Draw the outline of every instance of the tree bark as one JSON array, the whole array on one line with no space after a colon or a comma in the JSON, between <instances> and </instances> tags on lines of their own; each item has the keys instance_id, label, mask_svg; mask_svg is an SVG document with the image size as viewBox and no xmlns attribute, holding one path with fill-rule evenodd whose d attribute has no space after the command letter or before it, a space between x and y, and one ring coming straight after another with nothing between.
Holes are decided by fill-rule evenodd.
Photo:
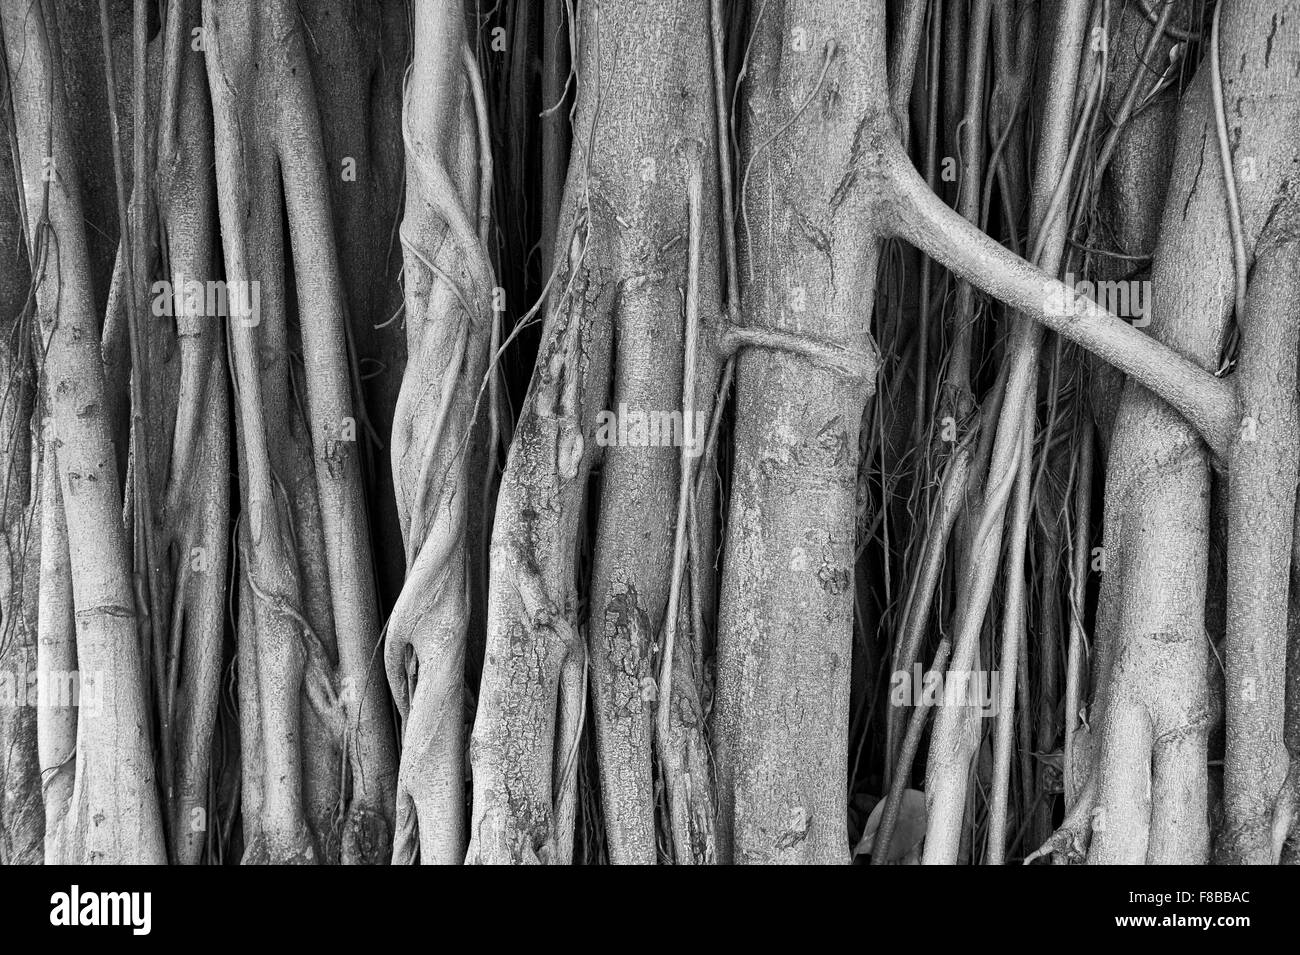
<instances>
[{"instance_id":1,"label":"tree bark","mask_svg":"<svg viewBox=\"0 0 1300 955\"><path fill-rule=\"evenodd\" d=\"M810 340L855 356L848 368L835 368L757 339L738 356L735 450L721 586L716 715L720 861L845 863L849 860L844 818L848 704L859 426L877 369L866 306L873 298L880 231L874 165L891 124L884 64L884 8L882 3L798 2L769 2L753 24L741 149L741 313L745 331L780 342Z\"/></svg>"}]
</instances>

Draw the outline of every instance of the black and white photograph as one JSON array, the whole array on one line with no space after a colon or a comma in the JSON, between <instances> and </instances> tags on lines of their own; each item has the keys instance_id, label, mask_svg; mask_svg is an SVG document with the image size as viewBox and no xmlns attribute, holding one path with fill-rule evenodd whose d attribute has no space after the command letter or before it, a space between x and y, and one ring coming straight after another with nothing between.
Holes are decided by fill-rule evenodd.
<instances>
[{"instance_id":1,"label":"black and white photograph","mask_svg":"<svg viewBox=\"0 0 1300 955\"><path fill-rule=\"evenodd\" d=\"M15 919L129 940L228 904L166 901L168 887L256 895L300 881L232 866L617 865L997 866L1005 876L863 876L878 905L923 918L924 891L1020 892L1059 924L1070 892L1087 900L1087 928L1119 936L1158 927L1233 934L1271 922L1267 885L1237 866L1300 865L1300 0L0 0L0 866L0 911L10 883L42 887ZM1062 882L1024 867L1081 865L1115 867ZM362 892L426 883L392 874Z\"/></svg>"}]
</instances>

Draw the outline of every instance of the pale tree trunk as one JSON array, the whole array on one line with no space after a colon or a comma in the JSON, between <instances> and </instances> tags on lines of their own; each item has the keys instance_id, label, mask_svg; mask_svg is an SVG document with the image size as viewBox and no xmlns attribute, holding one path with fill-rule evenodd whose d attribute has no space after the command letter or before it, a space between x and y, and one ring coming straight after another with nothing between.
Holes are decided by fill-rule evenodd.
<instances>
[{"instance_id":1,"label":"pale tree trunk","mask_svg":"<svg viewBox=\"0 0 1300 955\"><path fill-rule=\"evenodd\" d=\"M79 194L67 135L54 20L49 5L12 1L0 8L23 186L40 337L45 349L42 387L49 397L55 449L50 461L56 467L66 525L76 631L76 648L83 704L78 724L69 839L62 859L101 862L162 862L164 849L136 627L137 610L130 583L130 558L120 519L121 497L113 438L106 419L104 374L99 362L99 327L92 293Z\"/></svg>"},{"instance_id":2,"label":"pale tree trunk","mask_svg":"<svg viewBox=\"0 0 1300 955\"><path fill-rule=\"evenodd\" d=\"M0 679L8 681L0 711L0 865L39 862L43 856L44 809L39 773L37 712L30 691L37 668L36 614L39 579L40 529L35 498L41 475L32 468L32 415L35 393L30 276L24 238L26 224L8 143L11 130L8 105L0 106L0 214L0 260L7 264L0 273L0 576Z\"/></svg>"},{"instance_id":3,"label":"pale tree trunk","mask_svg":"<svg viewBox=\"0 0 1300 955\"><path fill-rule=\"evenodd\" d=\"M741 329L748 338L738 360L735 459L721 586L716 734L718 768L720 860L740 863L849 861L844 817L853 567L859 428L875 376L875 348L869 329L879 238L874 207L878 184L871 168L891 122L884 78L884 4L774 2L766 5L754 24L741 152ZM844 356L838 368L827 361L822 351Z\"/></svg>"},{"instance_id":4,"label":"pale tree trunk","mask_svg":"<svg viewBox=\"0 0 1300 955\"><path fill-rule=\"evenodd\" d=\"M1231 456L1228 499L1226 740L1224 771L1224 821L1215 850L1224 862L1276 864L1288 826L1287 757L1283 744L1286 679L1286 595L1296 489L1296 335L1294 317L1300 208L1295 197L1300 148L1292 132L1300 122L1300 38L1295 31L1276 33L1279 22L1300 23L1300 6L1286 3L1274 10L1228 4L1222 12L1221 52L1211 63L1222 75L1221 113L1235 117L1225 143L1219 139L1240 195L1239 241L1252 268L1243 303L1246 263L1237 255L1237 313L1243 343L1238 361L1240 422ZM1227 215L1238 215L1230 202ZM1268 38L1261 51L1259 37Z\"/></svg>"},{"instance_id":5,"label":"pale tree trunk","mask_svg":"<svg viewBox=\"0 0 1300 955\"><path fill-rule=\"evenodd\" d=\"M401 715L403 748L398 788L396 862L462 863L465 852L465 665L473 552L467 547L466 526L469 509L486 505L471 466L478 441L474 425L488 359L497 292L486 245L490 216L491 165L478 64L470 46L463 15L454 4L426 4L416 9L413 65L407 81L403 117L408 176L405 216L402 221L408 362L394 419L392 463L408 571L405 583L388 623L386 654L388 678Z\"/></svg>"},{"instance_id":6,"label":"pale tree trunk","mask_svg":"<svg viewBox=\"0 0 1300 955\"><path fill-rule=\"evenodd\" d=\"M1172 161L1177 103L1169 94L1138 111L1161 78L1146 66L1175 42L1137 10L1125 10L1107 39L1109 60L1105 103L1116 124L1108 131L1092 174L1100 182L1101 200L1093 241L1098 247L1111 242L1122 258L1102 259L1097 270L1101 277L1118 280L1135 274L1150 280L1149 259L1155 248ZM1109 644L1100 639L1115 632L1118 603L1116 554L1107 554L1106 571L1112 580L1103 580L1097 612L1097 639L1089 647L1084 596L1092 560L1089 527L1091 479L1081 460L1074 497L1078 503L1071 571L1074 591L1069 604L1069 641L1065 667L1063 767L1066 816L1083 819L1083 828L1068 824L1056 841L1073 852L1085 847L1096 788L1086 786L1096 759L1100 734L1092 732L1091 725L1098 722L1105 700L1092 697L1108 659ZM1109 364L1088 357L1089 402L1105 462L1123 389L1123 376ZM1080 789L1089 796L1085 805L1077 802ZM1044 842L1048 833L1039 831L1037 842Z\"/></svg>"},{"instance_id":7,"label":"pale tree trunk","mask_svg":"<svg viewBox=\"0 0 1300 955\"><path fill-rule=\"evenodd\" d=\"M205 5L203 35L215 120L218 197L228 278L236 283L259 282L259 314L231 323L245 512L240 531L242 556L255 602L257 684L242 684L259 696L265 765L251 769L265 789L261 820L246 813L249 859L383 861L390 855L396 758L376 656L379 626L366 513L362 498L358 429L344 319L345 295L337 262L316 105L304 49L307 38L292 6ZM300 380L289 368L290 308L298 319L304 363ZM295 301L288 301L285 243L293 257Z\"/></svg>"},{"instance_id":8,"label":"pale tree trunk","mask_svg":"<svg viewBox=\"0 0 1300 955\"><path fill-rule=\"evenodd\" d=\"M208 800L212 740L217 711L226 612L225 596L228 579L230 436L226 351L219 316L185 313L184 283L205 282L213 275L213 233L216 223L215 192L206 174L212 163L210 110L203 63L191 47L193 32L201 24L198 0L172 0L165 38L157 164L159 211L173 293L179 292L174 338L161 333L155 351L162 355L178 354L179 368L173 372L175 410L165 471L160 468L155 485L162 493L164 545L173 551L171 617L163 704L172 735L167 746L174 764L168 785L170 850L174 861L196 865L210 840L213 809Z\"/></svg>"},{"instance_id":9,"label":"pale tree trunk","mask_svg":"<svg viewBox=\"0 0 1300 955\"><path fill-rule=\"evenodd\" d=\"M52 427L45 426L41 436L39 510L41 515L39 553L39 601L37 615L37 676L57 690L38 700L38 757L45 816L44 862L58 865L70 857L69 841L78 816L72 805L79 706L63 692L72 685L68 676L78 673L66 521L54 452Z\"/></svg>"},{"instance_id":10,"label":"pale tree trunk","mask_svg":"<svg viewBox=\"0 0 1300 955\"><path fill-rule=\"evenodd\" d=\"M1001 0L667 0L645 3L418 0L0 0L0 771L0 862L347 863L727 863L1182 862L1269 863L1300 860L1300 510L1297 506L1300 54L1299 0L1185 3Z\"/></svg>"},{"instance_id":11,"label":"pale tree trunk","mask_svg":"<svg viewBox=\"0 0 1300 955\"><path fill-rule=\"evenodd\" d=\"M401 534L387 450L406 358L406 342L401 322L393 319L403 302L399 276L402 262L397 230L401 217L405 170L401 128L404 67L410 60L412 47L407 4L401 0L357 4L351 0L318 1L297 6L311 41L306 45L320 116L321 138L340 268L346 293L349 350L355 354L354 381L359 443L363 449L363 471L381 606L391 607L405 572L403 548L388 545Z\"/></svg>"},{"instance_id":12,"label":"pale tree trunk","mask_svg":"<svg viewBox=\"0 0 1300 955\"><path fill-rule=\"evenodd\" d=\"M1028 480L1030 446L1025 443L1025 431L1032 433L1036 425L1035 398L1043 327L1026 317L1019 317L1010 337L1006 391L1003 396L975 534L958 591L953 649L948 677L958 689L979 670L978 639L989 604L1003 537L1002 525L1014 482ZM1053 196L1069 182L1067 127L1063 119L1073 113L1076 99L1076 78L1085 59L1083 53L1089 3L1073 0L1060 5L1052 57L1052 77L1045 95L1046 112L1053 120L1039 145L1031 199L1030 260L1054 276L1059 268L1067 227L1063 217L1052 218ZM924 861L933 865L956 862L970 773L979 741L979 715L975 706L949 702L938 709L926 779L928 821ZM1026 523L1018 513L1012 515L1007 542L1013 553L1024 550ZM1001 683L1014 688L1015 653L1003 659ZM1013 618L1003 625L1014 630L1023 624ZM1013 565L1007 575L1023 573ZM1017 502L1017 511L1025 505L1023 496ZM1018 648L1013 636L1007 649ZM1012 616L1018 612L1014 605L1007 610ZM1008 707L1002 716L1012 718Z\"/></svg>"},{"instance_id":13,"label":"pale tree trunk","mask_svg":"<svg viewBox=\"0 0 1300 955\"><path fill-rule=\"evenodd\" d=\"M1117 421L1107 483L1108 586L1121 587L1116 633L1101 635L1111 658L1104 677L1105 710L1099 766L1099 797L1091 861L1204 862L1209 850L1206 798L1205 740L1210 718L1205 690L1205 579L1209 540L1209 461L1195 435L1177 415L1136 385L1128 384ZM1210 369L1219 364L1224 322L1233 309L1232 235L1215 123L1209 59L1205 60L1181 110L1173 172L1152 275L1154 307L1152 333ZM1284 44L1274 49L1269 64L1255 41L1268 30L1268 16L1248 4L1228 4L1223 16L1222 63L1241 65L1225 77L1242 149L1259 150L1258 175L1249 183L1238 178L1245 247L1253 253L1265 224L1278 214L1277 228L1295 213L1277 203L1278 188L1295 149L1272 123L1280 110L1295 110L1293 94L1264 104L1263 89L1278 93L1295 83L1282 75L1294 65L1295 51ZM1260 652L1277 654L1278 675L1237 685L1238 700L1253 712L1266 712L1259 700L1275 700L1274 730L1280 750L1285 622L1279 623ZM1257 777L1235 793L1265 817L1265 832L1286 768L1276 759L1281 776ZM1248 612L1255 587L1278 587L1267 574L1229 592L1229 617ZM1267 421L1260 453L1268 454L1277 434L1285 435L1284 405L1269 409L1282 420ZM1259 767L1267 754L1231 753L1225 776L1231 778L1240 757ZM1246 494L1270 496L1291 514L1285 495L1247 487ZM1250 557L1270 564L1268 548ZM1237 641L1257 639L1238 630ZM1228 834L1243 823L1228 820Z\"/></svg>"},{"instance_id":14,"label":"pale tree trunk","mask_svg":"<svg viewBox=\"0 0 1300 955\"><path fill-rule=\"evenodd\" d=\"M613 361L608 408L633 435L639 416L650 423L682 408L683 388L694 396L692 414L682 422L680 447L636 444L635 438L603 448L602 484L591 583L592 610L588 636L595 735L610 856L614 863L652 863L657 860L653 757L657 714L666 706L671 722L654 747L670 802L688 800L688 789L704 801L701 813L684 812L671 828L678 862L704 861L712 855L711 781L707 761L692 766L683 716L702 740L693 641L700 640L681 601L671 602L677 538L688 535L676 518L684 478L690 494L690 476L679 468L680 450L701 436L712 410L717 352L697 329L688 342L684 309L695 308L715 338L720 314L716 205L713 105L707 3L691 0L658 5L652 18L609 11L583 24L605 67L590 58L591 70L602 69L599 96L609 102L634 101L653 91L644 109L621 115L606 111L589 161L580 140L571 162L601 185L596 197L621 219L608 234L613 245L599 257L620 291L612 317ZM693 229L687 200L692 166L697 170L699 204ZM665 685L666 630L674 630L672 674ZM699 355L691 378L683 383L685 350ZM697 500L697 512L712 513L712 494ZM687 269L692 255L699 281L691 287ZM640 50L636 71L625 65L632 49ZM592 187L571 176L574 190ZM712 565L712 550L695 558Z\"/></svg>"},{"instance_id":15,"label":"pale tree trunk","mask_svg":"<svg viewBox=\"0 0 1300 955\"><path fill-rule=\"evenodd\" d=\"M589 654L576 615L577 539L588 471L602 451L598 414L612 405L616 413L664 414L681 408L682 300L688 294L687 261L692 241L704 243L700 260L716 262L716 245L691 232L684 187L692 161L711 173L712 95L704 2L658 7L649 19L620 9L582 8L574 57L579 83L569 175L554 245L556 262L541 353L499 492L493 540L487 654L475 728L471 861L566 861L574 838L563 813L576 779L576 756ZM597 524L589 646L594 719L613 862L653 862L656 854L651 748L655 713L654 641L665 625L673 559L676 506L682 473L672 448L631 447L604 450L606 490ZM683 653L666 715L677 727L666 765L693 772L693 797L670 781L671 799L698 800L708 814L710 782L701 747L689 741L704 729ZM673 837L680 861L709 856L712 821L687 822L699 813L681 812ZM715 266L694 289L695 307L706 315L718 313ZM698 367L697 404L705 418L711 406L712 361L706 356ZM602 106L621 101L642 103L640 116Z\"/></svg>"}]
</instances>

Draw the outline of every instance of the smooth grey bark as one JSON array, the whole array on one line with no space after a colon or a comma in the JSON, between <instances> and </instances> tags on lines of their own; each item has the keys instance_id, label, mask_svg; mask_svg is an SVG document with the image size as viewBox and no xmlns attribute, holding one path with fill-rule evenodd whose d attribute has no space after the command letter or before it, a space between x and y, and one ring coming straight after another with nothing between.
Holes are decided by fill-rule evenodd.
<instances>
[{"instance_id":1,"label":"smooth grey bark","mask_svg":"<svg viewBox=\"0 0 1300 955\"><path fill-rule=\"evenodd\" d=\"M1237 316L1242 341L1237 367L1240 423L1230 458L1228 498L1224 790L1224 816L1215 847L1216 860L1239 864L1276 864L1294 806L1286 786L1290 762L1284 744L1287 627L1285 611L1296 486L1296 314L1300 229L1300 145L1293 133L1300 123L1300 31L1285 28L1300 23L1300 4L1290 2L1265 9L1249 4L1227 4L1222 11L1221 54L1222 106L1228 125L1229 158L1240 198L1240 230L1250 268L1243 313Z\"/></svg>"},{"instance_id":2,"label":"smooth grey bark","mask_svg":"<svg viewBox=\"0 0 1300 955\"><path fill-rule=\"evenodd\" d=\"M43 854L44 812L38 759L36 706L29 693L37 671L36 622L40 530L33 498L40 473L33 473L31 417L35 398L35 373L29 301L31 275L24 241L25 220L9 145L12 128L7 102L0 98L0 235L0 307L0 698L0 837L0 865L39 862Z\"/></svg>"},{"instance_id":3,"label":"smooth grey bark","mask_svg":"<svg viewBox=\"0 0 1300 955\"><path fill-rule=\"evenodd\" d=\"M346 298L349 352L357 397L358 441L363 450L363 473L381 604L390 607L400 589L404 570L404 550L388 544L401 538L393 480L387 452L394 413L406 360L406 341L401 322L393 319L403 302L398 277L402 263L397 231L402 215L402 192L407 170L403 161L401 125L403 70L413 51L406 3L400 0L356 4L350 0L318 0L298 7L313 41L306 48L321 118L320 131L339 262Z\"/></svg>"},{"instance_id":4,"label":"smooth grey bark","mask_svg":"<svg viewBox=\"0 0 1300 955\"><path fill-rule=\"evenodd\" d=\"M73 832L62 859L90 862L163 862L162 829L148 729L129 554L120 518L121 497L113 439L104 412L105 382L100 360L100 337L71 141L67 129L55 25L50 4L9 0L0 6L0 20L11 87L31 258L34 263L39 334L47 344L42 385L47 394L57 448L54 454L66 520L81 692L95 699L99 712L78 722L70 827Z\"/></svg>"},{"instance_id":5,"label":"smooth grey bark","mask_svg":"<svg viewBox=\"0 0 1300 955\"><path fill-rule=\"evenodd\" d=\"M719 859L729 863L849 861L845 822L847 733L859 427L875 375L875 348L869 329L879 235L876 168L893 120L884 68L884 4L770 1L754 23L741 125L740 237L743 329L772 340L742 349L737 360L735 450L721 586L715 731L719 797ZM784 347L806 339L856 357L837 369Z\"/></svg>"},{"instance_id":6,"label":"smooth grey bark","mask_svg":"<svg viewBox=\"0 0 1300 955\"><path fill-rule=\"evenodd\" d=\"M1149 62L1167 62L1175 41L1155 32L1140 10L1128 8L1121 11L1108 38L1108 71L1104 102L1108 113L1119 123L1124 106L1129 103L1124 123L1108 132L1099 164L1109 150L1109 160L1102 173L1097 230L1091 245L1136 258L1115 259L1100 257L1097 273L1102 280L1149 279L1150 265L1141 259L1153 255L1170 175L1178 100L1168 92L1143 107L1160 78ZM1089 399L1105 450L1108 446L1122 391L1123 375L1106 362L1089 359Z\"/></svg>"},{"instance_id":7,"label":"smooth grey bark","mask_svg":"<svg viewBox=\"0 0 1300 955\"><path fill-rule=\"evenodd\" d=\"M166 570L171 592L165 596L169 618L162 698L164 751L172 763L166 791L170 858L184 864L197 864L211 841L214 807L209 804L209 778L225 631L230 537L230 430L225 343L218 317L191 313L184 299L187 283L208 281L214 272L215 191L207 173L212 163L212 121L203 62L191 48L192 32L200 23L199 0L172 0L163 48L156 165L158 216L167 251L163 269L170 277L175 325L151 314L146 330L150 376L156 405L168 411L150 430L152 485L159 493L157 520L160 546L170 557Z\"/></svg>"},{"instance_id":8,"label":"smooth grey bark","mask_svg":"<svg viewBox=\"0 0 1300 955\"><path fill-rule=\"evenodd\" d=\"M1199 862L1208 858L1209 838L1206 799L1206 735L1211 717L1206 689L1205 585L1209 535L1209 458L1186 422L1138 385L1126 384L1108 467L1105 544L1124 571L1122 578L1103 582L1120 589L1118 631L1101 637L1112 646L1099 771L1101 828L1095 824L1089 862ZM1152 273L1153 333L1207 368L1218 367L1226 320L1233 308L1233 265L1228 208L1211 95L1211 61L1207 56L1181 106L1173 172ZM1277 123L1279 115L1294 116L1295 95L1277 96L1295 83L1281 75L1295 66L1295 50L1289 41L1265 51L1257 41L1267 33L1272 14L1245 3L1229 3L1224 10L1221 41L1225 96L1238 140L1236 164L1258 151L1255 178L1237 176L1246 249L1254 251L1260 235L1277 207L1296 147L1279 132L1296 121ZM1276 721L1280 752L1282 672L1254 687L1250 709ZM1265 799L1262 778L1237 790L1259 812ZM1263 653L1283 651L1284 627L1259 646ZM1274 712L1260 706L1264 693L1278 701ZM1248 675L1230 663L1230 680ZM1229 844L1243 819L1228 824ZM1226 758L1254 760L1248 750Z\"/></svg>"},{"instance_id":9,"label":"smooth grey bark","mask_svg":"<svg viewBox=\"0 0 1300 955\"><path fill-rule=\"evenodd\" d=\"M624 57L637 50L638 70L620 69L600 78L600 96L609 103L636 102L637 108L602 111L589 172L600 184L599 198L622 219L609 260L623 286L612 331L614 360L608 408L624 425L681 411L685 341L683 317L690 240L687 201L689 163L702 168L701 244L697 306L708 331L690 345L700 356L694 381L695 413L671 444L614 444L603 449L601 494L591 584L591 620L588 627L594 724L610 858L615 863L654 863L657 857L652 743L663 673L664 643L681 475L679 468L681 446L697 438L696 426L710 419L717 360L715 341L720 310L718 246L712 226L717 222L717 182L709 43L707 2L680 0L655 6L652 16L609 10L590 24L611 56ZM674 661L672 713L694 722L695 735L703 739L691 644L703 638L688 625L675 648L687 651ZM712 852L712 820L707 818L683 861ZM686 783L704 795L712 790L707 763ZM712 512L711 494L698 502L697 511Z\"/></svg>"},{"instance_id":10,"label":"smooth grey bark","mask_svg":"<svg viewBox=\"0 0 1300 955\"><path fill-rule=\"evenodd\" d=\"M685 185L690 147L707 170L711 127L706 4L682 2L640 11L583 6L573 60L579 78L572 154L554 249L557 257L541 351L500 486L492 544L487 651L473 742L474 785L470 861L562 861L571 853L570 793L575 781L576 731L582 726L582 674L588 666L613 860L648 863L656 859L651 737L655 708L654 647L668 595L679 472L675 448L599 446L599 413L610 408L665 413L681 404L681 313L689 243ZM597 528L588 638L578 617L577 537L589 468L604 455L604 490ZM684 673L674 681L674 725L690 736L703 734L694 678ZM718 311L716 268L704 268L698 304L705 316ZM700 362L699 408L711 408L712 364L708 355ZM687 833L678 854L695 858L697 841ZM698 767L695 791L708 794L707 768ZM704 245L704 261L716 261L716 246Z\"/></svg>"},{"instance_id":11,"label":"smooth grey bark","mask_svg":"<svg viewBox=\"0 0 1300 955\"><path fill-rule=\"evenodd\" d=\"M474 426L482 380L488 367L495 286L486 244L490 195L491 158L475 104L478 65L470 51L465 17L452 3L418 7L414 24L415 55L406 88L403 116L408 182L401 232L405 269L407 364L394 415L392 462L407 568L406 580L388 623L385 652L389 681L402 721L394 861L452 864L462 863L465 853L465 657L470 615L468 520L472 509L484 506L473 453L486 442Z\"/></svg>"},{"instance_id":12,"label":"smooth grey bark","mask_svg":"<svg viewBox=\"0 0 1300 955\"><path fill-rule=\"evenodd\" d=\"M541 342L527 397L520 412L499 488L491 540L485 656L470 750L473 784L467 863L536 863L566 859L572 850L560 808L577 741L558 736L561 677L567 658L587 655L578 617L577 545L588 478L598 453L594 432L608 392L611 327L623 284L608 259L617 242L618 221L587 172L601 140L594 132L603 88L614 76L612 45L598 26L606 15L593 4L580 28L574 65L579 77L571 161L554 254L558 261L551 282ZM626 57L616 61L621 69L631 69Z\"/></svg>"},{"instance_id":13,"label":"smooth grey bark","mask_svg":"<svg viewBox=\"0 0 1300 955\"><path fill-rule=\"evenodd\" d=\"M979 667L979 637L988 608L1003 538L1003 521L1016 472L1023 466L1022 457L1033 450L1022 435L1036 428L1037 375L1044 328L1027 316L1016 316L1008 346L1007 379L978 517L979 529L972 538L958 591L950 682L967 680ZM1092 80L1088 67L1097 68L1083 48L1090 4L1073 0L1060 6L1051 60L1053 76L1044 96L1049 123L1038 149L1032 186L1028 258L1052 276L1059 270L1068 224L1063 215L1052 219L1052 197L1071 177L1069 129L1063 118L1073 114L1080 86ZM927 834L923 860L928 864L951 864L957 860L967 797L967 785L981 734L977 707L963 703L941 706L937 712L926 774ZM1008 547L1016 552L1024 549L1027 520L1013 515L1006 539ZM1002 662L1005 669L1018 666L1014 655ZM1017 614L1013 589L1008 614ZM1014 678L1005 673L1002 680L1014 683Z\"/></svg>"},{"instance_id":14,"label":"smooth grey bark","mask_svg":"<svg viewBox=\"0 0 1300 955\"><path fill-rule=\"evenodd\" d=\"M291 858L310 858L301 827L303 797L326 860L384 862L390 853L396 771L395 743L384 699L381 669L375 665L379 628L369 529L361 485L358 423L345 317L346 296L335 244L318 110L307 60L305 30L292 4L226 6L204 3L205 54L214 104L219 206L229 273L240 281L265 283L258 326L234 330L241 442L251 473L245 503L259 631L266 630L276 672L260 667L265 699L266 773L282 797L265 803L278 816L270 848ZM293 423L289 358L290 316L285 291L286 251L291 255L306 407L300 427ZM303 718L304 745L298 746L300 688L314 704ZM306 794L290 768L306 756ZM287 490L288 506L280 504L277 481ZM293 560L301 565L301 597Z\"/></svg>"},{"instance_id":15,"label":"smooth grey bark","mask_svg":"<svg viewBox=\"0 0 1300 955\"><path fill-rule=\"evenodd\" d=\"M1300 281L1300 208L1289 196L1282 198L1256 248L1238 369L1242 423L1233 451L1228 493L1227 588L1227 719L1224 822L1216 851L1232 862L1275 865L1290 823L1286 782L1291 762L1284 746L1288 588L1294 524L1285 517L1295 511L1296 487L1298 423L1295 358L1299 339L1293 313Z\"/></svg>"}]
</instances>

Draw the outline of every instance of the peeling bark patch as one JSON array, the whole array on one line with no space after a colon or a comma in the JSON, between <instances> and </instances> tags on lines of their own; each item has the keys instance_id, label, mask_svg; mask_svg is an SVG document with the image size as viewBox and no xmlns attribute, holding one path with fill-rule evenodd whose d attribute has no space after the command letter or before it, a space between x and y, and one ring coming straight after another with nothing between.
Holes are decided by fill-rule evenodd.
<instances>
[{"instance_id":1,"label":"peeling bark patch","mask_svg":"<svg viewBox=\"0 0 1300 955\"><path fill-rule=\"evenodd\" d=\"M647 674L649 656L646 651L650 630L649 615L641 605L635 588L632 584L615 585L616 591L606 603L604 626L605 650L616 674L613 687L613 704L617 714L626 717L640 714L645 708L642 681Z\"/></svg>"},{"instance_id":2,"label":"peeling bark patch","mask_svg":"<svg viewBox=\"0 0 1300 955\"><path fill-rule=\"evenodd\" d=\"M106 616L133 619L135 615L131 609L124 606L112 604L105 604L76 611L76 617L82 620L99 616Z\"/></svg>"},{"instance_id":3,"label":"peeling bark patch","mask_svg":"<svg viewBox=\"0 0 1300 955\"><path fill-rule=\"evenodd\" d=\"M818 582L822 589L832 596L837 596L848 591L850 582L850 576L847 570L841 567L836 567L828 561L824 560L817 573Z\"/></svg>"},{"instance_id":4,"label":"peeling bark patch","mask_svg":"<svg viewBox=\"0 0 1300 955\"><path fill-rule=\"evenodd\" d=\"M1191 201L1196 193L1200 178L1205 162L1205 156L1208 134L1208 126L1203 126L1202 133L1202 140L1200 154L1200 160L1194 177L1182 210L1182 219L1186 221Z\"/></svg>"},{"instance_id":5,"label":"peeling bark patch","mask_svg":"<svg viewBox=\"0 0 1300 955\"><path fill-rule=\"evenodd\" d=\"M1166 747L1187 738L1206 735L1215 721L1215 717L1208 707L1198 707L1189 714L1184 722L1156 736L1153 741L1153 748Z\"/></svg>"},{"instance_id":6,"label":"peeling bark patch","mask_svg":"<svg viewBox=\"0 0 1300 955\"><path fill-rule=\"evenodd\" d=\"M520 797L507 793L506 804L509 816L519 822L519 836L509 848L513 860L516 864L532 861L547 862L550 854L547 845L551 831L551 815L548 809L535 810L531 799Z\"/></svg>"},{"instance_id":7,"label":"peeling bark patch","mask_svg":"<svg viewBox=\"0 0 1300 955\"><path fill-rule=\"evenodd\" d=\"M830 120L834 118L839 108L843 98L836 81L828 81L825 85L824 91L821 97L822 101L821 114L823 120Z\"/></svg>"},{"instance_id":8,"label":"peeling bark patch","mask_svg":"<svg viewBox=\"0 0 1300 955\"><path fill-rule=\"evenodd\" d=\"M796 208L792 210L796 224L803 235L818 251L830 257L831 243L826 233L815 225L809 218ZM832 282L833 280L833 262L832 264Z\"/></svg>"},{"instance_id":9,"label":"peeling bark patch","mask_svg":"<svg viewBox=\"0 0 1300 955\"><path fill-rule=\"evenodd\" d=\"M1154 631L1146 634L1147 639L1160 644L1177 644L1190 642L1191 638L1190 634L1179 631Z\"/></svg>"},{"instance_id":10,"label":"peeling bark patch","mask_svg":"<svg viewBox=\"0 0 1300 955\"><path fill-rule=\"evenodd\" d=\"M811 826L811 816L804 807L795 807L789 811L789 827L777 836L775 843L776 850L787 850L792 848L807 839Z\"/></svg>"},{"instance_id":11,"label":"peeling bark patch","mask_svg":"<svg viewBox=\"0 0 1300 955\"><path fill-rule=\"evenodd\" d=\"M346 465L351 449L352 442L334 439L329 439L322 459L331 478L338 479L345 471Z\"/></svg>"},{"instance_id":12,"label":"peeling bark patch","mask_svg":"<svg viewBox=\"0 0 1300 955\"><path fill-rule=\"evenodd\" d=\"M864 114L859 120L855 130L850 151L849 167L837 185L831 197L830 203L833 210L837 209L847 197L857 178L859 162L864 150L863 138L868 129L870 116Z\"/></svg>"},{"instance_id":13,"label":"peeling bark patch","mask_svg":"<svg viewBox=\"0 0 1300 955\"><path fill-rule=\"evenodd\" d=\"M838 415L828 421L817 434L816 439L817 445L826 453L829 465L833 467L839 467L845 464L849 458L849 450L848 435L842 424L842 417Z\"/></svg>"}]
</instances>

